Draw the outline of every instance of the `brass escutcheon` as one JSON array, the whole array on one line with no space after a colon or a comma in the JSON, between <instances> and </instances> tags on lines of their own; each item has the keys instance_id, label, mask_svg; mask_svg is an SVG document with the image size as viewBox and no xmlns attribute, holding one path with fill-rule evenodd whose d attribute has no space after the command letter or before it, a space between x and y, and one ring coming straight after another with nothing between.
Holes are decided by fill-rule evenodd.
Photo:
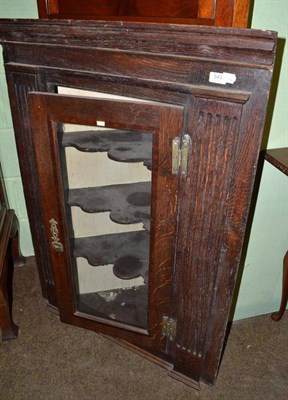
<instances>
[{"instance_id":1,"label":"brass escutcheon","mask_svg":"<svg viewBox=\"0 0 288 400\"><path fill-rule=\"evenodd\" d=\"M59 238L59 231L57 227L58 223L57 222L53 217L49 222L50 226L51 237L52 241L51 243L53 248L56 252L63 252L63 246Z\"/></svg>"}]
</instances>

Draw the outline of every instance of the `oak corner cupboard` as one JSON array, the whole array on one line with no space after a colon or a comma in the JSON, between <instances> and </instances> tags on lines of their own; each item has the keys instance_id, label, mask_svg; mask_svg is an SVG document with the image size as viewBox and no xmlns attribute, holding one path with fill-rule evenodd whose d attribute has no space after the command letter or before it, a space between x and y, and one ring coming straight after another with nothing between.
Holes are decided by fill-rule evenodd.
<instances>
[{"instance_id":1,"label":"oak corner cupboard","mask_svg":"<svg viewBox=\"0 0 288 400\"><path fill-rule=\"evenodd\" d=\"M239 29L106 21L73 21L1 20L0 25L0 41L2 45L20 165L42 291L49 305L57 309L62 321L107 335L169 370L172 376L197 388L200 382L214 383L218 370L239 263L256 168L273 68L277 36L275 32Z\"/></svg>"}]
</instances>

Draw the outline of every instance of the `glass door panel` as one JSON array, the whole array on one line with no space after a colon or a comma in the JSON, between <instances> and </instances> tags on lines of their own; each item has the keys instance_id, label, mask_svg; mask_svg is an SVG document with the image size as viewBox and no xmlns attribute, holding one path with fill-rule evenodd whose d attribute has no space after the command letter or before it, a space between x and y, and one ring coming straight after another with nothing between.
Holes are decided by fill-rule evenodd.
<instances>
[{"instance_id":1,"label":"glass door panel","mask_svg":"<svg viewBox=\"0 0 288 400\"><path fill-rule=\"evenodd\" d=\"M62 155L62 169L65 192L66 212L72 252L74 285L76 312L111 320L146 329L147 321L149 265L151 198L152 140L153 136L151 132L106 128L103 121L98 121L98 126L84 126L72 124L63 124L59 126L59 143Z\"/></svg>"}]
</instances>

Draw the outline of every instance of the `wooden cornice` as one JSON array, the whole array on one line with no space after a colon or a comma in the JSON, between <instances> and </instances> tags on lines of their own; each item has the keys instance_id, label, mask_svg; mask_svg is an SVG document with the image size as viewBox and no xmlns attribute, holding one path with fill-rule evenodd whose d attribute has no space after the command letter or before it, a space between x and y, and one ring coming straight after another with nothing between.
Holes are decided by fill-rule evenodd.
<instances>
[{"instance_id":1,"label":"wooden cornice","mask_svg":"<svg viewBox=\"0 0 288 400\"><path fill-rule=\"evenodd\" d=\"M54 45L68 47L74 47L121 50L127 52L138 52L187 57L193 57L217 60L230 59L239 63L256 65L265 67L273 65L276 45L277 33L272 31L253 30L234 28L227 28L181 25L168 25L149 23L142 23L111 21L34 20L0 20L0 44Z\"/></svg>"}]
</instances>

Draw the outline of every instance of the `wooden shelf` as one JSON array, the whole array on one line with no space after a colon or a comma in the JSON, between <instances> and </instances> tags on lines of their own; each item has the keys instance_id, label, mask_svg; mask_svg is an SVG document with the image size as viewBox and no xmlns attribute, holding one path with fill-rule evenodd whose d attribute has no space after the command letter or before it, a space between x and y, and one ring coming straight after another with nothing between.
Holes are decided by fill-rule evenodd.
<instances>
[{"instance_id":1,"label":"wooden shelf","mask_svg":"<svg viewBox=\"0 0 288 400\"><path fill-rule=\"evenodd\" d=\"M151 197L151 182L140 182L138 183L126 184L74 189L70 189L68 192L68 206L78 206L84 211L90 213L110 211L110 217L112 221L121 224L130 224L142 222L146 230L150 233L150 219Z\"/></svg>"},{"instance_id":2,"label":"wooden shelf","mask_svg":"<svg viewBox=\"0 0 288 400\"><path fill-rule=\"evenodd\" d=\"M84 313L124 323L142 328L147 328L147 314L148 292L146 285L142 285L140 286L122 289L115 289L103 292L81 294L77 296L77 310Z\"/></svg>"},{"instance_id":3,"label":"wooden shelf","mask_svg":"<svg viewBox=\"0 0 288 400\"><path fill-rule=\"evenodd\" d=\"M122 279L131 279L142 276L146 284L148 281L149 259L149 235L144 231L127 232L82 238L76 238L72 240L73 255L75 258L80 257L86 258L90 265L95 266L114 264L113 273L118 277Z\"/></svg>"},{"instance_id":4,"label":"wooden shelf","mask_svg":"<svg viewBox=\"0 0 288 400\"><path fill-rule=\"evenodd\" d=\"M265 153L265 159L286 175L288 176L288 149L287 147L285 148L280 148L267 150Z\"/></svg>"},{"instance_id":5,"label":"wooden shelf","mask_svg":"<svg viewBox=\"0 0 288 400\"><path fill-rule=\"evenodd\" d=\"M143 132L135 131L111 130L112 131L106 130L93 131L93 130L77 132L71 132L63 134L62 143L62 147L74 147L80 151L89 152L107 152L109 158L115 161L126 162L142 162L150 171L152 167L152 134Z\"/></svg>"}]
</instances>

